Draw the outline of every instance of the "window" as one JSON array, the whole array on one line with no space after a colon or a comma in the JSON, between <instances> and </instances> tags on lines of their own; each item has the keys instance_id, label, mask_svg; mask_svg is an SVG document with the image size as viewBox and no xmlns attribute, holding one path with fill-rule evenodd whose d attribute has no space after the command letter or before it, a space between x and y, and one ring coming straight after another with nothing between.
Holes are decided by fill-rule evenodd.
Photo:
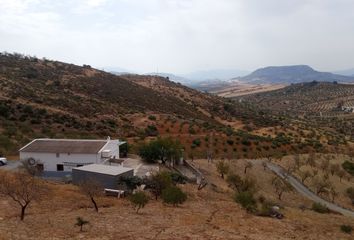
<instances>
[{"instance_id":1,"label":"window","mask_svg":"<svg viewBox=\"0 0 354 240\"><path fill-rule=\"evenodd\" d=\"M60 157L60 153L56 153L56 157L59 158Z\"/></svg>"},{"instance_id":2,"label":"window","mask_svg":"<svg viewBox=\"0 0 354 240\"><path fill-rule=\"evenodd\" d=\"M84 165L80 164L77 164L76 167L82 167Z\"/></svg>"},{"instance_id":3,"label":"window","mask_svg":"<svg viewBox=\"0 0 354 240\"><path fill-rule=\"evenodd\" d=\"M57 171L64 171L64 165L62 164L57 164Z\"/></svg>"}]
</instances>

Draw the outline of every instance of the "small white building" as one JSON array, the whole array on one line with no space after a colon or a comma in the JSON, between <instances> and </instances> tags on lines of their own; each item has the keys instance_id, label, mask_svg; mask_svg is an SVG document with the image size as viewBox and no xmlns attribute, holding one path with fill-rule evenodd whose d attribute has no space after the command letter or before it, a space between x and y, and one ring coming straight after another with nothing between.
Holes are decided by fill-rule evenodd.
<instances>
[{"instance_id":1,"label":"small white building","mask_svg":"<svg viewBox=\"0 0 354 240\"><path fill-rule=\"evenodd\" d=\"M125 177L134 177L134 169L121 166L114 166L98 164L92 164L86 165L81 167L73 168L72 173L72 180L73 184L79 185L79 184L88 180L93 181L97 183L104 188L114 189L118 189L119 183L120 178Z\"/></svg>"},{"instance_id":2,"label":"small white building","mask_svg":"<svg viewBox=\"0 0 354 240\"><path fill-rule=\"evenodd\" d=\"M87 140L65 139L36 139L29 143L19 150L21 160L27 161L31 164L35 165L44 171L70 171L74 168L94 163L99 164L103 164L113 159L119 159L119 146L125 143L118 140L112 140L109 137L105 140Z\"/></svg>"}]
</instances>

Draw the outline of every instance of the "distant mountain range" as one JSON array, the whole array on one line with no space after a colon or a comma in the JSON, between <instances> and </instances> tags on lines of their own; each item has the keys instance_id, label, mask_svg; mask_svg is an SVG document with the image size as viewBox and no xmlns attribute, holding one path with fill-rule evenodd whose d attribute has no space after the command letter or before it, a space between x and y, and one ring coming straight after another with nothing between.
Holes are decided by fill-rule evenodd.
<instances>
[{"instance_id":1,"label":"distant mountain range","mask_svg":"<svg viewBox=\"0 0 354 240\"><path fill-rule=\"evenodd\" d=\"M168 77L170 81L178 82L184 85L192 87L206 84L210 83L215 84L221 83L225 84L232 78L244 76L250 72L234 69L216 69L214 70L197 71L189 73L177 75L175 74L162 72L160 73L153 72L144 74L145 75L154 75L162 77Z\"/></svg>"},{"instance_id":2,"label":"distant mountain range","mask_svg":"<svg viewBox=\"0 0 354 240\"><path fill-rule=\"evenodd\" d=\"M295 65L293 66L275 66L267 67L259 69L248 75L244 77L238 78L234 78L242 82L253 83L288 83L286 84L294 83L309 82L313 81L326 82L334 81L341 82L354 82L354 77L345 76L337 74L326 72L321 72L317 71L310 67L306 65Z\"/></svg>"},{"instance_id":3,"label":"distant mountain range","mask_svg":"<svg viewBox=\"0 0 354 240\"><path fill-rule=\"evenodd\" d=\"M245 75L249 72L235 69L210 70L202 71L197 71L186 74L177 75L177 74L163 72L159 73L154 72L143 74L146 75L154 75L166 78L170 80L199 90L206 91L210 88L217 89L221 87L226 87L241 83L260 84L286 84L306 82L316 81L323 82L354 82L354 69L345 70L334 73L317 71L306 65L295 65L291 66L271 66L258 69L248 75ZM112 73L116 75L137 74L129 71L124 71L125 69L110 68Z\"/></svg>"},{"instance_id":4,"label":"distant mountain range","mask_svg":"<svg viewBox=\"0 0 354 240\"><path fill-rule=\"evenodd\" d=\"M236 69L213 69L215 70L197 71L186 74L181 75L182 77L196 81L217 80L228 80L232 78L244 76L250 73L249 71L245 71Z\"/></svg>"},{"instance_id":5,"label":"distant mountain range","mask_svg":"<svg viewBox=\"0 0 354 240\"><path fill-rule=\"evenodd\" d=\"M172 81L174 82L178 82L182 84L187 86L191 84L192 80L190 79L189 79L169 73L159 73L154 72L150 73L143 74L145 75L149 75L162 77L167 78Z\"/></svg>"}]
</instances>

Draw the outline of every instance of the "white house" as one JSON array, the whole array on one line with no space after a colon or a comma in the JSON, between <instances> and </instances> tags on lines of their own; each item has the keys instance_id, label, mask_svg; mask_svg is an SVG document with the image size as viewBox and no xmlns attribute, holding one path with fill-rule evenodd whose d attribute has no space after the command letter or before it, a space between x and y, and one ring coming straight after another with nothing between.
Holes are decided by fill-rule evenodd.
<instances>
[{"instance_id":1,"label":"white house","mask_svg":"<svg viewBox=\"0 0 354 240\"><path fill-rule=\"evenodd\" d=\"M86 140L64 139L36 139L31 142L20 149L20 159L27 161L32 164L45 171L71 171L73 168L95 163L97 164L101 164L113 159L119 159L119 146L125 143L118 140L112 140L108 138L105 140Z\"/></svg>"}]
</instances>

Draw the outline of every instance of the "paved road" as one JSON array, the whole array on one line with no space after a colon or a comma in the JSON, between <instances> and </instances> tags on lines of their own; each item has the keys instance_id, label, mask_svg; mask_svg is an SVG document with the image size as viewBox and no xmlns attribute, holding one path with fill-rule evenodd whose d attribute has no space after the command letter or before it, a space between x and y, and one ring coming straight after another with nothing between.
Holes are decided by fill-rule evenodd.
<instances>
[{"instance_id":1,"label":"paved road","mask_svg":"<svg viewBox=\"0 0 354 240\"><path fill-rule=\"evenodd\" d=\"M317 195L311 191L299 181L294 177L290 175L285 176L285 172L284 169L279 166L275 164L266 162L267 164L267 168L269 169L282 178L286 180L293 186L295 190L304 196L312 200L312 201L320 203L324 205L329 209L336 212L340 213L343 215L347 216L354 217L354 211L343 208L337 205L327 201L321 198ZM262 163L262 160L255 160L251 162L257 161L258 163Z\"/></svg>"}]
</instances>

